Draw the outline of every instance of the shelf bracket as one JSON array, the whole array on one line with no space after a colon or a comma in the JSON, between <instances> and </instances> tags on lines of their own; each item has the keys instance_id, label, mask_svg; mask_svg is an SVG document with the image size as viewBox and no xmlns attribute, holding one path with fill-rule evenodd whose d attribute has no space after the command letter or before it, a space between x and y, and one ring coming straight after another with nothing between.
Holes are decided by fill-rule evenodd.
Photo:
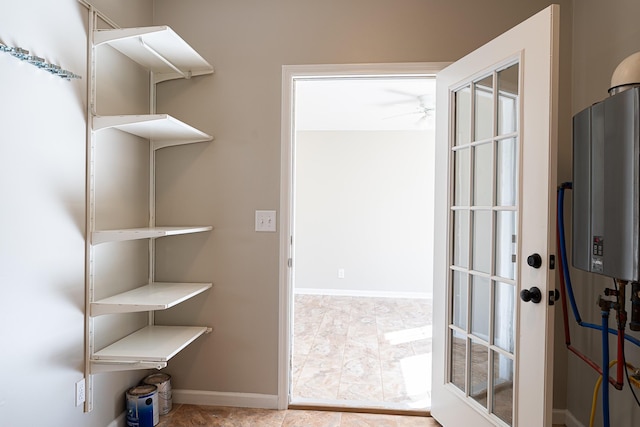
<instances>
[{"instance_id":1,"label":"shelf bracket","mask_svg":"<svg viewBox=\"0 0 640 427\"><path fill-rule=\"evenodd\" d=\"M142 46L176 72L181 75L186 79L191 79L192 75L191 71L185 72L181 70L170 61L157 51L153 48L147 44L145 42L140 36L139 40Z\"/></svg>"},{"instance_id":2,"label":"shelf bracket","mask_svg":"<svg viewBox=\"0 0 640 427\"><path fill-rule=\"evenodd\" d=\"M168 362L131 361L117 360L91 360L91 374L96 374L132 370L155 369L159 370L165 368Z\"/></svg>"}]
</instances>

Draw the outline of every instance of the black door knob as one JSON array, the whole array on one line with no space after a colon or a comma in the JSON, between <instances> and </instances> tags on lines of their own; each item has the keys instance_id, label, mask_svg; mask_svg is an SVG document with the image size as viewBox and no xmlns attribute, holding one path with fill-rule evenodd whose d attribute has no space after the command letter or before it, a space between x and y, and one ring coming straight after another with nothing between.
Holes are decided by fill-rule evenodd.
<instances>
[{"instance_id":1,"label":"black door knob","mask_svg":"<svg viewBox=\"0 0 640 427\"><path fill-rule=\"evenodd\" d=\"M529 290L525 289L520 292L520 297L524 302L528 302L530 301L534 303L540 303L542 296L540 289L537 287L531 287Z\"/></svg>"},{"instance_id":2,"label":"black door knob","mask_svg":"<svg viewBox=\"0 0 640 427\"><path fill-rule=\"evenodd\" d=\"M537 269L541 267L542 263L542 259L540 255L538 253L534 253L527 258L527 264L532 267Z\"/></svg>"}]
</instances>

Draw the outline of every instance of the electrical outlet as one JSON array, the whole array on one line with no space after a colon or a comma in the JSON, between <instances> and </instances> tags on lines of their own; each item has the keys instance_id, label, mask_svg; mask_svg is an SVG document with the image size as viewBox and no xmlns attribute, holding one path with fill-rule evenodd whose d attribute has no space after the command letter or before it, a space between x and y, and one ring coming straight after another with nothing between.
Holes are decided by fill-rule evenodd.
<instances>
[{"instance_id":1,"label":"electrical outlet","mask_svg":"<svg viewBox=\"0 0 640 427\"><path fill-rule=\"evenodd\" d=\"M86 399L85 380L84 378L80 380L75 384L75 406L79 406L84 403Z\"/></svg>"}]
</instances>

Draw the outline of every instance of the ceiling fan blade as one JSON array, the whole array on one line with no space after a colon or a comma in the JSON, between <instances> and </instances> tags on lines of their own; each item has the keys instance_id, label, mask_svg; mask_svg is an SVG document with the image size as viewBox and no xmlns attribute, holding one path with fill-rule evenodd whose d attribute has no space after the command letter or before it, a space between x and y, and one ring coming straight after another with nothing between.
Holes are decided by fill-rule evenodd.
<instances>
[{"instance_id":1,"label":"ceiling fan blade","mask_svg":"<svg viewBox=\"0 0 640 427\"><path fill-rule=\"evenodd\" d=\"M400 117L408 116L411 115L422 114L422 112L420 111L413 111L415 112L411 112L394 115L385 117L382 119L385 120Z\"/></svg>"}]
</instances>

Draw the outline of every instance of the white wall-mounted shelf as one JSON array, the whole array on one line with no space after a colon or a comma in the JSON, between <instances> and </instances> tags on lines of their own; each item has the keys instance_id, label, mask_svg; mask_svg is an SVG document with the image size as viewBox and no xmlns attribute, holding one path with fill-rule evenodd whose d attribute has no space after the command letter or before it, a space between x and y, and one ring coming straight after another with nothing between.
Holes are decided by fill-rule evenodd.
<instances>
[{"instance_id":1,"label":"white wall-mounted shelf","mask_svg":"<svg viewBox=\"0 0 640 427\"><path fill-rule=\"evenodd\" d=\"M108 44L150 71L154 72L154 83L172 79L185 78L213 73L213 67L185 41L168 26L147 27L100 30L94 30L94 45Z\"/></svg>"},{"instance_id":2,"label":"white wall-mounted shelf","mask_svg":"<svg viewBox=\"0 0 640 427\"><path fill-rule=\"evenodd\" d=\"M211 288L212 283L169 283L156 282L116 295L96 301L91 303L91 316L94 317L107 314L137 312L168 309Z\"/></svg>"},{"instance_id":3,"label":"white wall-mounted shelf","mask_svg":"<svg viewBox=\"0 0 640 427\"><path fill-rule=\"evenodd\" d=\"M104 230L97 230L91 233L91 243L95 245L103 243L156 238L174 235L197 233L210 231L214 228L211 226L191 226L189 227L151 227L126 229Z\"/></svg>"},{"instance_id":4,"label":"white wall-mounted shelf","mask_svg":"<svg viewBox=\"0 0 640 427\"><path fill-rule=\"evenodd\" d=\"M189 144L209 141L213 140L213 137L167 114L151 114L147 115L128 115L106 116L93 116L93 130L98 131L103 129L112 128L116 129L150 140L154 150L170 146Z\"/></svg>"},{"instance_id":5,"label":"white wall-mounted shelf","mask_svg":"<svg viewBox=\"0 0 640 427\"><path fill-rule=\"evenodd\" d=\"M93 354L91 361L95 363L106 362L104 363L121 362L125 363L132 362L163 363L168 361L180 351L203 334L211 332L211 328L199 326L162 326L152 325L143 328Z\"/></svg>"},{"instance_id":6,"label":"white wall-mounted shelf","mask_svg":"<svg viewBox=\"0 0 640 427\"><path fill-rule=\"evenodd\" d=\"M93 9L89 22L89 50L87 68L90 79L87 89L87 175L87 232L85 260L85 357L86 391L85 412L93 410L93 375L121 371L164 368L172 357L203 334L212 331L208 326L156 326L154 311L171 308L210 289L212 283L167 283L157 281L155 275L156 252L153 240L160 237L211 231L212 226L157 227L155 218L156 150L166 147L212 141L213 137L167 114L156 114L156 97L157 83L169 80L213 74L213 68L207 61L169 27L159 26L134 28L98 29L99 14ZM115 132L107 136L105 129L114 129L148 140L149 156L148 192L149 218L148 227L99 230L95 225L100 223L96 193L96 165L102 161L97 145L123 141L125 135ZM111 82L96 70L101 66L101 48L117 50L149 71L149 114L100 116L98 95L110 90L123 90L114 87L98 90L99 85ZM108 295L108 291L96 292L97 284L120 279L120 271L110 271L113 277L96 280L98 264L102 263L104 258L124 256L115 251L106 254L95 249L98 244L149 239L147 262L139 264L141 269L146 264L148 272L147 284L100 300L95 300L95 294ZM115 315L148 311L148 326L124 337L132 328L121 329L116 319L103 318L104 327L110 329L111 335L122 339L98 351L96 347L96 316ZM137 100L143 95L134 91L132 95ZM109 175L100 175L100 180L109 179ZM117 105L126 106L126 100L121 100ZM122 280L129 281L129 277L124 273Z\"/></svg>"}]
</instances>

